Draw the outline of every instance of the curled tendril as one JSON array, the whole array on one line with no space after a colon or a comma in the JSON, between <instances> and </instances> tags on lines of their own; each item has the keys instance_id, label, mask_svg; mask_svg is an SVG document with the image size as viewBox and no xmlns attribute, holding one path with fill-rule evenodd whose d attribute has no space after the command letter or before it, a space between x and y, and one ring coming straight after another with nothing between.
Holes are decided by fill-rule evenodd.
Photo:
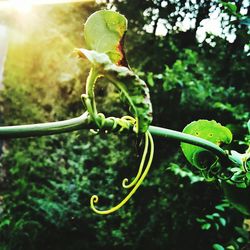
<instances>
[{"instance_id":1,"label":"curled tendril","mask_svg":"<svg viewBox=\"0 0 250 250\"><path fill-rule=\"evenodd\" d=\"M127 178L123 179L122 186L125 188L130 188L135 185L140 178L141 174L142 173L146 158L148 151L148 143L149 145L148 135L147 137L145 133L145 142L143 154L139 168L136 176L133 181L129 184L126 183L128 183L128 179Z\"/></svg>"},{"instance_id":2,"label":"curled tendril","mask_svg":"<svg viewBox=\"0 0 250 250\"><path fill-rule=\"evenodd\" d=\"M90 131L94 134L98 134L105 124L105 115L102 113L98 113L97 115L97 119L95 119L95 121L97 125L99 128L100 129L90 129Z\"/></svg>"},{"instance_id":3,"label":"curled tendril","mask_svg":"<svg viewBox=\"0 0 250 250\"><path fill-rule=\"evenodd\" d=\"M113 125L111 129L112 130L117 130L118 126L119 128L118 132L122 132L125 129L130 129L132 125L134 128L136 121L133 117L129 116L124 116L120 118L114 117L108 117L106 118L103 113L99 113L98 112L97 117L95 117L95 121L99 129L91 129L91 132L95 133L93 134L98 134L103 127L105 127L106 123L108 120L112 120L113 121Z\"/></svg>"},{"instance_id":4,"label":"curled tendril","mask_svg":"<svg viewBox=\"0 0 250 250\"><path fill-rule=\"evenodd\" d=\"M117 132L121 132L125 129L129 129L129 128L131 124L130 122L125 119L121 118L119 119L117 119L117 123L120 127L119 131Z\"/></svg>"},{"instance_id":5,"label":"curled tendril","mask_svg":"<svg viewBox=\"0 0 250 250\"><path fill-rule=\"evenodd\" d=\"M113 213L114 212L123 206L132 196L134 194L145 178L151 166L153 158L154 152L154 144L152 136L148 130L145 134L145 141L147 140L150 142L149 143L147 147L148 149L150 145L150 152L148 161L144 171L140 176L136 183L135 183L133 188L129 193L119 204L115 206L110 209L106 210L98 210L95 206L96 203L98 203L99 199L97 195L93 195L90 200L90 206L92 210L98 214L103 214L101 215ZM133 180L132 184L134 182Z\"/></svg>"},{"instance_id":6,"label":"curled tendril","mask_svg":"<svg viewBox=\"0 0 250 250\"><path fill-rule=\"evenodd\" d=\"M227 151L228 156L229 154L229 159L231 159L234 163L235 164L230 167L226 167L226 168L222 165L218 165L218 158L213 164L213 165L208 168L199 168L200 172L208 181L218 179L225 182L229 183L233 185L243 185L248 186L250 185L249 178L246 176L249 174L250 170L247 164L248 159L249 161L250 155L250 145L249 147L244 154L241 154L235 151L230 151L232 152Z\"/></svg>"}]
</instances>

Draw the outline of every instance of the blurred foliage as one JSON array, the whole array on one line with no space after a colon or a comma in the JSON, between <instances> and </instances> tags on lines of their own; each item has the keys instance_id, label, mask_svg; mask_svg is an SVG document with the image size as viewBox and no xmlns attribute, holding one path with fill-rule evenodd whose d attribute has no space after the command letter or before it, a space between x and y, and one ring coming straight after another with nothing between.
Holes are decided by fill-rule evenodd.
<instances>
[{"instance_id":1,"label":"blurred foliage","mask_svg":"<svg viewBox=\"0 0 250 250\"><path fill-rule=\"evenodd\" d=\"M156 151L150 174L142 186L126 206L114 214L105 217L94 214L89 207L89 199L93 193L100 196L99 207L107 208L119 202L126 194L120 185L124 177L132 178L136 173L141 151L138 139L131 135L101 134L97 136L85 131L46 137L4 141L0 175L0 249L7 250L26 249L75 249L171 249L248 249L249 228L243 227L244 216L232 208L231 204L227 202L217 182L206 182L181 154L178 143L155 137ZM71 53L75 47L84 47L83 36L83 24L88 15L100 7L116 8L129 19L129 23L126 44L130 65L149 84L154 112L154 124L173 129L182 130L189 122L199 119L213 119L230 128L234 133L233 148L242 153L246 148L247 121L249 117L249 59L247 25L241 23L247 15L238 13L249 13L249 6L245 6L243 1L202 1L122 0L106 1L98 5L80 4L36 7L26 21L16 14L7 18L10 29L10 41L4 76L4 89L1 93L2 118L5 125L59 120L76 116L83 112L80 96L83 91L88 68L87 63L76 60ZM120 116L129 112L120 102L119 96L113 86L100 80L96 93L99 110L108 115ZM202 23L216 9L228 14L223 16L221 37L209 33L204 41L198 42L195 35ZM196 23L187 30L181 30L180 23L189 15ZM162 21L167 30L167 35L157 35L157 27ZM226 39L229 32L234 32L236 38L232 43ZM152 25L152 32L145 31L145 25Z\"/></svg>"}]
</instances>

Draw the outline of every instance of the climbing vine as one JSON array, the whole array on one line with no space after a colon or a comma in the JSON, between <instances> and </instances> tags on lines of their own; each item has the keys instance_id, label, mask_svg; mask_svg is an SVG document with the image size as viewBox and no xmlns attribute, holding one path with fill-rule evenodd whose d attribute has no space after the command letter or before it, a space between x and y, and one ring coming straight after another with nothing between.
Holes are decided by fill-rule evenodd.
<instances>
[{"instance_id":1,"label":"climbing vine","mask_svg":"<svg viewBox=\"0 0 250 250\"><path fill-rule=\"evenodd\" d=\"M221 147L225 144L230 144L232 140L233 136L230 130L215 121L201 120L195 121L187 125L182 132L151 126L152 120L152 105L150 99L149 90L145 82L136 75L129 66L124 50L123 45L127 28L127 21L125 17L117 12L108 10L102 10L94 13L87 20L84 26L84 37L87 48L75 49L75 53L83 60L88 60L91 66L90 72L86 81L86 88L85 93L81 96L86 112L80 117L65 121L50 123L26 125L0 128L0 138L6 138L36 136L53 134L71 131L81 129L92 129L92 133L97 133L101 130L105 130L119 133L126 130L136 133L138 140L143 140L144 144L144 148L137 174L131 182L125 177L122 183L123 188L130 189L130 191L127 195L118 205L106 210L99 210L96 206L99 200L98 195L93 195L90 200L90 206L97 214L109 214L119 209L129 200L139 187L147 175L153 160L154 148L153 135L169 138L181 141L181 148L186 158L203 176L208 181L218 181L222 187L227 197L237 209L245 215L250 216L250 207L248 203L237 200L237 192L249 193L250 179L250 167L249 163L250 153L250 147L242 154L232 150L223 150ZM100 78L104 78L115 86L120 92L122 100L129 106L130 114L122 117L107 117L103 114L98 112L95 100L95 86ZM248 128L250 132L250 122L248 122Z\"/></svg>"}]
</instances>

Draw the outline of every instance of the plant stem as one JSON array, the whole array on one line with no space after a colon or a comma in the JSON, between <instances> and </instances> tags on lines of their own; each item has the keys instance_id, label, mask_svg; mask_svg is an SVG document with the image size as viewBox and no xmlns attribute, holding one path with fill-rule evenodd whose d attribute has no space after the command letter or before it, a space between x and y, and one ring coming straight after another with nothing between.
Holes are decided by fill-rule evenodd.
<instances>
[{"instance_id":1,"label":"plant stem","mask_svg":"<svg viewBox=\"0 0 250 250\"><path fill-rule=\"evenodd\" d=\"M88 117L88 113L86 112L79 117L67 120L61 121L44 123L34 124L24 125L10 126L6 126L0 127L0 138L3 139L13 138L34 137L48 135L56 134L74 131L76 130L85 129L95 128L95 124L91 122L90 118Z\"/></svg>"},{"instance_id":2,"label":"plant stem","mask_svg":"<svg viewBox=\"0 0 250 250\"><path fill-rule=\"evenodd\" d=\"M198 146L202 147L214 153L218 156L223 158L227 157L227 153L221 148L215 144L205 139L191 135L180 132L174 130L158 127L154 126L150 126L149 128L149 132L153 135L167 138L176 140Z\"/></svg>"},{"instance_id":3,"label":"plant stem","mask_svg":"<svg viewBox=\"0 0 250 250\"><path fill-rule=\"evenodd\" d=\"M91 105L93 110L93 115L97 114L97 112L95 100L95 92L94 94L95 83L99 75L97 70L93 67L92 67L89 73L86 83L86 93L88 97L91 101Z\"/></svg>"},{"instance_id":4,"label":"plant stem","mask_svg":"<svg viewBox=\"0 0 250 250\"><path fill-rule=\"evenodd\" d=\"M98 129L97 125L92 121L87 112L86 112L79 117L67 120L54 122L25 125L11 126L6 126L0 127L0 139L16 138L33 137L56 134L74 131L84 129ZM149 131L152 135L176 140L199 146L211 151L221 158L227 158L226 152L221 148L215 144L207 140L194 136L173 130L154 126L150 126ZM111 130L115 122L110 119L106 119L104 129Z\"/></svg>"}]
</instances>

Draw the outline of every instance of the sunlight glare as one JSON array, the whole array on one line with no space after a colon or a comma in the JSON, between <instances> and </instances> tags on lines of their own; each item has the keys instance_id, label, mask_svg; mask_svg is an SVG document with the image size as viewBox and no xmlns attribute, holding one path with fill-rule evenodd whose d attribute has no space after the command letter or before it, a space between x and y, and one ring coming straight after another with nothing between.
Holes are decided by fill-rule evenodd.
<instances>
[{"instance_id":1,"label":"sunlight glare","mask_svg":"<svg viewBox=\"0 0 250 250\"><path fill-rule=\"evenodd\" d=\"M3 1L0 1L0 11L3 10L7 10L12 9L24 14L25 14L31 11L32 10L32 6L37 5L46 5L57 4L76 3L80 3L93 2L96 0L7 0Z\"/></svg>"},{"instance_id":2,"label":"sunlight glare","mask_svg":"<svg viewBox=\"0 0 250 250\"><path fill-rule=\"evenodd\" d=\"M22 1L18 0L9 0L10 7L15 10L21 13L21 14L25 14L29 13L32 9L32 5L31 1L25 0Z\"/></svg>"}]
</instances>

